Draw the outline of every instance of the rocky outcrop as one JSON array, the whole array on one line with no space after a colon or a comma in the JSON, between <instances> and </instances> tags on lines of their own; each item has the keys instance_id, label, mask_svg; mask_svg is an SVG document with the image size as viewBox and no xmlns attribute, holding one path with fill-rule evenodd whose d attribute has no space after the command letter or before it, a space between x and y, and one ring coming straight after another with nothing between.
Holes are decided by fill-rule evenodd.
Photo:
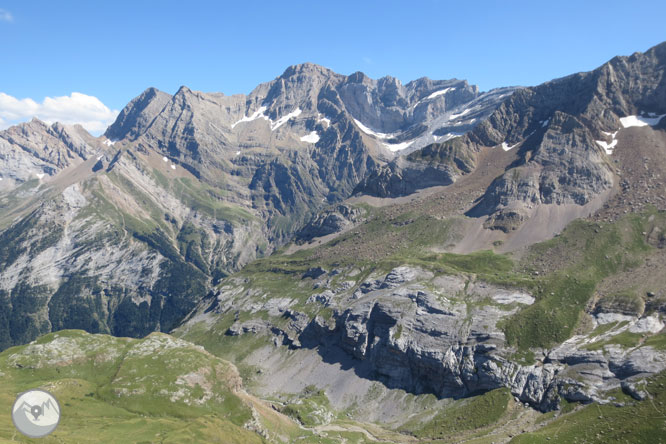
<instances>
[{"instance_id":1,"label":"rocky outcrop","mask_svg":"<svg viewBox=\"0 0 666 444\"><path fill-rule=\"evenodd\" d=\"M484 195L467 214L474 217L484 217L484 227L508 232L516 229L531 216L539 205L569 205L586 206L612 188L613 170L609 158L616 143L616 132L623 127L620 118L642 114L657 116L665 114L666 109L658 99L666 94L664 71L666 44L661 44L644 53L637 53L629 57L616 57L594 71L576 74L534 87L521 89L505 99L489 117L463 136L427 146L409 156L410 161L425 163L431 167L435 164L448 169L450 181L475 169L477 153L482 149L502 149L515 152L517 159L504 173L493 182ZM386 186L406 176L401 168L392 165L367 179L360 190L385 196L396 196L412 192L419 187Z\"/></svg>"},{"instance_id":2,"label":"rocky outcrop","mask_svg":"<svg viewBox=\"0 0 666 444\"><path fill-rule=\"evenodd\" d=\"M103 152L102 144L91 136L80 126L68 126L57 123L50 126L36 118L29 122L20 124L0 132L0 192L10 190L30 180L46 180L68 167L79 164L95 154Z\"/></svg>"},{"instance_id":3,"label":"rocky outcrop","mask_svg":"<svg viewBox=\"0 0 666 444\"><path fill-rule=\"evenodd\" d=\"M301 229L295 236L295 241L298 243L308 242L315 238L325 236L331 234L340 232L353 226L361 220L363 212L360 208L356 208L349 205L340 204L323 211L318 214Z\"/></svg>"},{"instance_id":4,"label":"rocky outcrop","mask_svg":"<svg viewBox=\"0 0 666 444\"><path fill-rule=\"evenodd\" d=\"M647 318L625 317L625 321L599 335L577 336L549 350L534 350L534 363L521 363L516 357L516 350L509 346L499 325L519 310L535 302L534 297L524 291L501 287L456 276L437 275L414 266L399 266L385 274L372 275L359 282L351 281L350 285L330 285L332 276L345 275L345 270L320 271L306 275L316 290L305 304L324 306L332 313L328 318L318 315L311 317L293 308L295 300L279 298L263 302L229 282L213 300L201 305L185 327L196 324L204 313L221 315L231 310L265 311L275 317L238 321L227 330L228 335L258 334L272 336L274 344L294 349L314 349L326 363L337 362L345 368L355 368L360 376L379 381L389 389L399 389L416 394L432 393L441 398L465 397L506 386L518 400L544 411L558 408L562 399L580 402L612 402L604 392L617 387L633 387L643 377L666 369L666 353L651 347L626 348L607 341L624 332L661 330L663 324L656 315ZM615 321L609 317L599 316L598 325Z\"/></svg>"},{"instance_id":5,"label":"rocky outcrop","mask_svg":"<svg viewBox=\"0 0 666 444\"><path fill-rule=\"evenodd\" d=\"M505 210L528 210L542 203L585 205L613 185L613 175L608 158L612 150L616 132L623 127L620 118L644 113L665 114L666 108L656 99L665 95L664 64L666 60L666 44L661 44L643 54L637 53L629 57L617 57L594 71L577 74L543 84L537 87L521 90L503 103L492 115L469 134L469 140L489 147L502 144L506 148L517 149L519 159L515 165L493 183L477 206L470 211L470 215L486 215Z\"/></svg>"},{"instance_id":6,"label":"rocky outcrop","mask_svg":"<svg viewBox=\"0 0 666 444\"><path fill-rule=\"evenodd\" d=\"M170 95L151 87L147 89L140 95L132 100L120 113L113 124L106 130L105 135L109 140L119 140L123 139L134 140L140 135L152 124L154 120L171 99Z\"/></svg>"},{"instance_id":7,"label":"rocky outcrop","mask_svg":"<svg viewBox=\"0 0 666 444\"><path fill-rule=\"evenodd\" d=\"M593 134L578 118L557 111L551 117L547 127L527 139L523 145L524 163L514 166L493 182L481 200L468 214L474 216L501 213L494 216L493 227L502 226L496 223L498 219L506 219L508 212L516 213L519 219L530 210L544 204L562 205L567 204L586 205L603 192L609 189L613 183L613 174L603 149L595 142Z\"/></svg>"},{"instance_id":8,"label":"rocky outcrop","mask_svg":"<svg viewBox=\"0 0 666 444\"><path fill-rule=\"evenodd\" d=\"M443 186L452 184L460 175L458 169L445 164L435 163L415 162L403 157L399 157L393 161L380 167L374 171L357 185L354 190L354 195L367 195L379 197L395 197L409 195L420 189L436 186Z\"/></svg>"},{"instance_id":9,"label":"rocky outcrop","mask_svg":"<svg viewBox=\"0 0 666 444\"><path fill-rule=\"evenodd\" d=\"M50 331L73 328L125 336L141 337L153 331L171 331L219 279L256 257L259 244L265 242L259 225L249 213L235 213L232 206L223 207L225 217L216 217L217 207L211 207L210 199L191 176L185 176L189 189L171 188L168 178L161 181L145 155L116 149L84 134L77 146L76 129L34 121L21 127L14 127L0 134L17 143L16 133L22 130L26 150L11 146L12 152L21 158L51 164L55 177L44 176L38 184L27 183L16 191L0 195L0 221L5 228L0 237L0 348L26 343ZM157 159L163 173L174 170L161 159Z\"/></svg>"}]
</instances>

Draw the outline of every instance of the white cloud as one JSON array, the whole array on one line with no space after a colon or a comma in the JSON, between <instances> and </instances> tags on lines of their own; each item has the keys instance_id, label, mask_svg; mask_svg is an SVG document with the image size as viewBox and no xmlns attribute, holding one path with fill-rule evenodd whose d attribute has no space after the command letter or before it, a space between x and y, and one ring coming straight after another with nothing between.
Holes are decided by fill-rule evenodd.
<instances>
[{"instance_id":1,"label":"white cloud","mask_svg":"<svg viewBox=\"0 0 666 444\"><path fill-rule=\"evenodd\" d=\"M46 97L40 104L31 98L19 99L4 93L0 92L0 129L31 119L35 117L48 123L60 122L66 124L79 124L94 134L100 134L114 121L118 114L119 110L111 110L96 97L74 92L69 96L53 97Z\"/></svg>"},{"instance_id":2,"label":"white cloud","mask_svg":"<svg viewBox=\"0 0 666 444\"><path fill-rule=\"evenodd\" d=\"M3 9L0 9L0 21L12 22L13 20L13 16L10 12Z\"/></svg>"}]
</instances>

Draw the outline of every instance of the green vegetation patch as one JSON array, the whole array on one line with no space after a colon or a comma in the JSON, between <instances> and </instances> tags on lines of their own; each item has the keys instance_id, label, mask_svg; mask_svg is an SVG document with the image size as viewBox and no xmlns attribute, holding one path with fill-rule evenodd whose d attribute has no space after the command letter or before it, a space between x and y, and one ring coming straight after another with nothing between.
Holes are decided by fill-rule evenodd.
<instances>
[{"instance_id":1,"label":"green vegetation patch","mask_svg":"<svg viewBox=\"0 0 666 444\"><path fill-rule=\"evenodd\" d=\"M320 390L313 386L307 386L304 390L299 398L285 405L282 409L283 413L297 420L302 424L309 427L328 423L332 418L330 403L324 391Z\"/></svg>"},{"instance_id":2,"label":"green vegetation patch","mask_svg":"<svg viewBox=\"0 0 666 444\"><path fill-rule=\"evenodd\" d=\"M625 348L631 348L635 347L639 345L644 336L643 334L628 332L630 331L624 331L606 340L592 343L586 345L585 348L589 350L601 350L607 345L613 345L611 344L619 345Z\"/></svg>"},{"instance_id":3,"label":"green vegetation patch","mask_svg":"<svg viewBox=\"0 0 666 444\"><path fill-rule=\"evenodd\" d=\"M260 443L264 440L242 426L252 418L251 411L231 390L241 382L232 366L192 345L163 334L155 334L141 340L89 334L82 331L65 330L43 336L32 344L12 348L0 353L0 374L4 381L0 388L0 403L10 406L16 395L26 389L40 387L50 391L58 398L62 411L61 421L55 433L39 441L47 443L70 442L84 443L169 442L217 442ZM10 415L0 415L0 441L33 442L18 435L12 425Z\"/></svg>"},{"instance_id":4,"label":"green vegetation patch","mask_svg":"<svg viewBox=\"0 0 666 444\"><path fill-rule=\"evenodd\" d=\"M597 302L596 306L597 310L604 312L620 313L633 316L641 316L645 309L645 301L633 291L623 291L604 296Z\"/></svg>"},{"instance_id":5,"label":"green vegetation patch","mask_svg":"<svg viewBox=\"0 0 666 444\"><path fill-rule=\"evenodd\" d=\"M634 401L625 396L618 395L619 400L627 404L623 407L617 407L612 404L600 405L595 403L585 406L570 413L562 414L545 426L534 432L522 434L513 438L510 442L514 444L539 444L606 443L610 444L631 443L659 443L665 441L666 429L666 374L662 373L649 379L645 389L651 395L651 399L639 402Z\"/></svg>"},{"instance_id":6,"label":"green vegetation patch","mask_svg":"<svg viewBox=\"0 0 666 444\"><path fill-rule=\"evenodd\" d=\"M449 437L457 433L473 431L490 427L495 424L506 414L512 396L508 388L501 388L476 396L456 401L425 423L418 421L411 421L404 425L401 430L420 438L427 438L432 439Z\"/></svg>"},{"instance_id":7,"label":"green vegetation patch","mask_svg":"<svg viewBox=\"0 0 666 444\"><path fill-rule=\"evenodd\" d=\"M652 347L656 349L662 350L666 350L666 333L660 333L649 337L644 341L643 345Z\"/></svg>"},{"instance_id":8,"label":"green vegetation patch","mask_svg":"<svg viewBox=\"0 0 666 444\"><path fill-rule=\"evenodd\" d=\"M641 264L654 249L644 241L649 217L655 223L662 223L666 215L650 211L640 215L636 214L629 215L613 223L600 224L582 220L573 221L560 236L545 242L532 246L522 265L529 269L544 258L560 258L564 264L548 275L535 277L533 287L537 303L526 308L501 324L509 343L523 349L531 347L547 347L571 337L587 303L593 295L597 284L603 279L616 273L632 270ZM609 303L622 306L631 310L642 311L640 299L625 292L609 296Z\"/></svg>"},{"instance_id":9,"label":"green vegetation patch","mask_svg":"<svg viewBox=\"0 0 666 444\"><path fill-rule=\"evenodd\" d=\"M172 189L181 202L193 210L201 212L215 219L228 221L232 223L245 223L249 221L253 221L257 218L246 210L238 206L229 204L226 199L224 191L199 182L195 182L189 178L179 178L171 182Z\"/></svg>"},{"instance_id":10,"label":"green vegetation patch","mask_svg":"<svg viewBox=\"0 0 666 444\"><path fill-rule=\"evenodd\" d=\"M438 258L441 262L454 268L458 271L485 275L496 274L503 274L510 273L514 267L513 261L508 256L497 254L491 251L481 251L465 255L448 253L440 255Z\"/></svg>"},{"instance_id":11,"label":"green vegetation patch","mask_svg":"<svg viewBox=\"0 0 666 444\"><path fill-rule=\"evenodd\" d=\"M595 287L595 282L590 280L580 280L574 277L558 273L543 280L542 286L538 288L536 303L524 309L516 315L501 321L499 325L504 330L508 343L518 345L522 350L533 347L544 347L564 341L571 336L587 302L592 295Z\"/></svg>"}]
</instances>

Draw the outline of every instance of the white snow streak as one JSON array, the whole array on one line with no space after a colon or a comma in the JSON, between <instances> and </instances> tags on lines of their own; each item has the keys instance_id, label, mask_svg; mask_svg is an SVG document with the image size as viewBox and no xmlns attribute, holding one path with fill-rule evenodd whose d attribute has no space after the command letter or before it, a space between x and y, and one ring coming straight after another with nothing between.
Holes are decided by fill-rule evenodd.
<instances>
[{"instance_id":1,"label":"white snow streak","mask_svg":"<svg viewBox=\"0 0 666 444\"><path fill-rule=\"evenodd\" d=\"M614 147L617 145L618 141L617 139L613 139L612 143L608 143L604 141L596 141L596 143L602 147L608 155L612 154Z\"/></svg>"},{"instance_id":2,"label":"white snow streak","mask_svg":"<svg viewBox=\"0 0 666 444\"><path fill-rule=\"evenodd\" d=\"M293 111L285 116L282 117L275 122L271 124L271 130L273 131L275 130L284 124L291 119L298 116L302 113L302 109L298 108L297 109Z\"/></svg>"},{"instance_id":3,"label":"white snow streak","mask_svg":"<svg viewBox=\"0 0 666 444\"><path fill-rule=\"evenodd\" d=\"M517 146L520 142L511 146L510 146L505 142L503 142L501 146L504 151L508 151L512 149Z\"/></svg>"},{"instance_id":4,"label":"white snow streak","mask_svg":"<svg viewBox=\"0 0 666 444\"><path fill-rule=\"evenodd\" d=\"M354 119L354 121L361 130L367 134L383 140L393 138L400 133L379 133L372 130L364 125L358 120ZM391 151L394 152L402 150L410 146L415 141L413 140L408 141L397 143L382 142L382 145Z\"/></svg>"},{"instance_id":5,"label":"white snow streak","mask_svg":"<svg viewBox=\"0 0 666 444\"><path fill-rule=\"evenodd\" d=\"M407 142L403 142L395 144L387 143L383 143L384 146L391 151L394 152L402 150L410 146L414 141L409 141Z\"/></svg>"},{"instance_id":6,"label":"white snow streak","mask_svg":"<svg viewBox=\"0 0 666 444\"><path fill-rule=\"evenodd\" d=\"M316 143L321 139L316 131L312 131L312 132L305 136L300 137L300 140L304 142L312 143L312 144Z\"/></svg>"},{"instance_id":7,"label":"white snow streak","mask_svg":"<svg viewBox=\"0 0 666 444\"><path fill-rule=\"evenodd\" d=\"M603 134L607 136L611 136L613 140L609 143L605 141L595 141L596 143L602 147L605 151L607 155L611 155L613 152L614 147L617 145L618 141L616 140L616 136L618 132L618 131L613 132L615 133L606 132L602 132Z\"/></svg>"},{"instance_id":8,"label":"white snow streak","mask_svg":"<svg viewBox=\"0 0 666 444\"><path fill-rule=\"evenodd\" d=\"M299 108L298 108L290 113L274 122L267 116L264 114L267 109L267 106L262 106L250 116L246 116L231 125L232 130L237 124L248 122L261 118L269 122L272 131L277 129L291 119L299 116L303 111Z\"/></svg>"},{"instance_id":9,"label":"white snow streak","mask_svg":"<svg viewBox=\"0 0 666 444\"><path fill-rule=\"evenodd\" d=\"M233 124L231 126L232 129L237 125L241 123L249 122L255 120L259 118L262 118L266 120L270 120L267 116L263 115L267 108L266 106L262 106L250 116L249 117L245 116L241 119Z\"/></svg>"},{"instance_id":10,"label":"white snow streak","mask_svg":"<svg viewBox=\"0 0 666 444\"><path fill-rule=\"evenodd\" d=\"M357 119L353 119L354 121L361 130L367 134L368 134L381 139L387 139L392 138L396 136L396 133L379 133L372 130L364 125L359 121Z\"/></svg>"},{"instance_id":11,"label":"white snow streak","mask_svg":"<svg viewBox=\"0 0 666 444\"><path fill-rule=\"evenodd\" d=\"M463 135L462 133L448 133L443 136L437 136L433 134L432 136L435 142L440 142L438 141L444 142L454 138L459 137Z\"/></svg>"},{"instance_id":12,"label":"white snow streak","mask_svg":"<svg viewBox=\"0 0 666 444\"><path fill-rule=\"evenodd\" d=\"M461 113L457 114L454 113L450 115L450 120L454 120L469 113L472 110L469 108L464 110Z\"/></svg>"},{"instance_id":13,"label":"white snow streak","mask_svg":"<svg viewBox=\"0 0 666 444\"><path fill-rule=\"evenodd\" d=\"M449 87L442 90L436 91L432 93L428 96L427 95L426 100L435 98L435 97L446 94L448 91L453 90L456 88Z\"/></svg>"}]
</instances>

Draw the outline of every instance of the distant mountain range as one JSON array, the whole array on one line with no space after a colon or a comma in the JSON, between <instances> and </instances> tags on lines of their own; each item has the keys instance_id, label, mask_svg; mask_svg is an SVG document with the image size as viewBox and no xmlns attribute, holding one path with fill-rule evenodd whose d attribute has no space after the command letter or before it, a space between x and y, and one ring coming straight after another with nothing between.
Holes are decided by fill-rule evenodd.
<instances>
[{"instance_id":1,"label":"distant mountain range","mask_svg":"<svg viewBox=\"0 0 666 444\"><path fill-rule=\"evenodd\" d=\"M127 105L102 138L93 138L79 126L46 125L37 120L0 132L0 204L1 208L0 299L5 314L0 321L0 345L24 343L52 329L76 328L138 337L154 330L170 331L218 279L287 242L319 209L348 197L357 184L395 155L464 133L487 117L514 90L508 87L483 94L463 80L437 81L423 78L403 86L394 78L371 79L360 73L344 77L318 65L306 64L289 67L282 76L255 89L249 96L194 92L184 86L173 96L150 87Z\"/></svg>"}]
</instances>

